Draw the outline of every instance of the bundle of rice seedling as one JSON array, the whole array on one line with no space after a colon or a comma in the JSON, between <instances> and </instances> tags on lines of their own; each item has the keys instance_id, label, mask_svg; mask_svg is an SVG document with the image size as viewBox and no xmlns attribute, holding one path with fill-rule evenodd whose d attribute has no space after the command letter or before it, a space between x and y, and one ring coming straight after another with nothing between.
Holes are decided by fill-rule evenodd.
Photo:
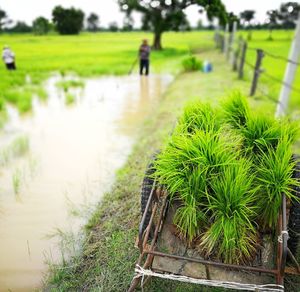
<instances>
[{"instance_id":1,"label":"bundle of rice seedling","mask_svg":"<svg viewBox=\"0 0 300 292\"><path fill-rule=\"evenodd\" d=\"M226 167L221 175L210 183L212 189L206 194L208 203L206 207L207 211L210 211L212 223L202 237L200 247L205 250L207 255L214 253L225 262L230 263L239 263L249 259L255 250L256 240L256 233L254 224L252 222L256 215L255 196L255 191L253 187L254 174L250 175L250 165L248 161L244 159L239 159Z\"/></svg>"},{"instance_id":2,"label":"bundle of rice seedling","mask_svg":"<svg viewBox=\"0 0 300 292\"><path fill-rule=\"evenodd\" d=\"M194 102L187 105L184 110L182 117L179 120L179 128L181 132L192 134L197 130L201 130L205 132L217 132L220 128L220 119L217 115L216 111L212 107L209 103Z\"/></svg>"},{"instance_id":3,"label":"bundle of rice seedling","mask_svg":"<svg viewBox=\"0 0 300 292\"><path fill-rule=\"evenodd\" d=\"M179 206L174 217L174 223L182 236L190 242L194 241L206 256L212 256L228 263L243 263L255 256L257 243L258 233L264 230L257 226L275 229L280 208L283 194L289 199L293 199L291 188L299 183L292 176L295 164L292 160L291 146L298 133L298 126L286 120L277 120L259 113L251 112L245 97L238 93L234 93L228 100L224 102L222 110L213 109L210 105L199 103L190 104L185 110L174 132L164 150L159 154L155 163L155 176L158 182L166 188L172 200L176 200ZM219 116L216 112L222 112L223 116Z\"/></svg>"},{"instance_id":4,"label":"bundle of rice seedling","mask_svg":"<svg viewBox=\"0 0 300 292\"><path fill-rule=\"evenodd\" d=\"M292 152L289 146L290 140L289 142L286 136L279 141L276 149L269 147L266 152L262 154L260 162L256 167L256 184L260 186L260 190L257 194L257 202L259 218L260 223L265 227L273 228L276 226L281 206L283 193L289 200L294 198L292 188L300 184L292 177L295 166L295 163L292 159Z\"/></svg>"},{"instance_id":5,"label":"bundle of rice seedling","mask_svg":"<svg viewBox=\"0 0 300 292\"><path fill-rule=\"evenodd\" d=\"M227 123L235 129L239 129L243 128L246 124L247 120L248 119L250 110L249 111L249 106L245 98L240 92L237 91L232 94L224 101L222 107L223 105L224 122Z\"/></svg>"}]
</instances>

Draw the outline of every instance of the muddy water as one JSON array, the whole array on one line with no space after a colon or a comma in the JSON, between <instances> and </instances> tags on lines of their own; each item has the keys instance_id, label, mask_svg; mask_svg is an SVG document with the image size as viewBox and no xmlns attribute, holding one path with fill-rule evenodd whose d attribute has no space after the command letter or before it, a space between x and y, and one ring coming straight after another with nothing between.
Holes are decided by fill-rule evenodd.
<instances>
[{"instance_id":1,"label":"muddy water","mask_svg":"<svg viewBox=\"0 0 300 292\"><path fill-rule=\"evenodd\" d=\"M75 97L74 104L67 106L65 102L65 93L55 85L62 78L54 75L46 84L49 97L46 103L34 99L32 115L20 117L15 109L9 108L9 121L0 135L0 150L20 135L26 135L29 139L30 148L28 153L19 158L14 158L5 165L0 167L0 291L30 291L41 285L42 275L48 269L45 260L56 261L60 259L59 244L61 240L59 234L66 238L72 231L76 233L87 217L92 205L100 200L102 195L111 185L115 172L124 162L136 138L137 130L147 115L152 111L172 78L168 76L154 76L147 78L141 78L137 76L125 77L109 77L85 80L85 88L70 90ZM20 190L16 193L13 182L17 178Z\"/></svg>"}]
</instances>

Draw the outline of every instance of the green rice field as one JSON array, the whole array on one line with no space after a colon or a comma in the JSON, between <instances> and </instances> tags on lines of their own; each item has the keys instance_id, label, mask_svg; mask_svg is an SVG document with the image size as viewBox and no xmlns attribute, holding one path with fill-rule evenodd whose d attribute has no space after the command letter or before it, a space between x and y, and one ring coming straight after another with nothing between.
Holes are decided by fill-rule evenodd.
<instances>
[{"instance_id":1,"label":"green rice field","mask_svg":"<svg viewBox=\"0 0 300 292\"><path fill-rule=\"evenodd\" d=\"M16 54L18 71L14 72L7 72L3 64L0 68L0 110L4 110L5 101L16 104L21 112L30 111L32 98L33 93L44 99L47 95L41 86L42 81L53 72L58 72L63 75L70 72L86 77L98 75L119 75L128 73L137 55L137 48L143 38L152 39L151 33L133 32L135 33L98 33L94 34L86 33L76 36L65 36L51 35L47 36L21 35L2 35L0 45L8 44ZM152 53L152 71L159 72L178 73L181 69L180 62L190 51L204 50L213 48L213 32L205 31L201 32L190 32L182 33L168 32L163 35L163 51ZM293 34L293 31L273 31L273 41L268 40L269 31L253 31L252 39L249 43L249 48L261 48L266 51L283 57L287 57ZM284 76L285 62L281 60L276 60L267 56L263 59L263 68L279 80ZM264 92L276 98L281 86L264 75L261 78L259 96ZM256 52L248 49L247 56L247 62L254 64ZM299 94L293 93L292 98L292 106L299 104ZM300 82L300 73L298 72L295 84ZM238 35L246 36L247 32L239 32ZM251 69L246 78L252 78ZM29 82L26 76L30 76Z\"/></svg>"}]
</instances>

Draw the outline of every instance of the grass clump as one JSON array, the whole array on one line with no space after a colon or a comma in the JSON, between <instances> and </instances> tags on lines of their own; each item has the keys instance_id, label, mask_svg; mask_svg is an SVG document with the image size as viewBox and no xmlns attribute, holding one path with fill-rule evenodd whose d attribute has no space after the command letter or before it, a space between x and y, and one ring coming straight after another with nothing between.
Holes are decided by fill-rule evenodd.
<instances>
[{"instance_id":1,"label":"grass clump","mask_svg":"<svg viewBox=\"0 0 300 292\"><path fill-rule=\"evenodd\" d=\"M292 161L292 153L291 146L297 135L298 126L285 120L278 120L250 111L246 98L237 92L228 98L222 105L222 109L213 109L210 105L198 103L188 105L179 121L173 134L165 148L158 156L155 166L155 177L168 191L172 199L180 203L174 217L174 222L183 237L197 245L206 256L211 256L228 263L244 263L255 257L258 244L259 233L268 230L275 230L283 194L289 199L293 199L292 187L298 184L292 175L295 165Z\"/></svg>"},{"instance_id":2,"label":"grass clump","mask_svg":"<svg viewBox=\"0 0 300 292\"><path fill-rule=\"evenodd\" d=\"M203 62L198 59L194 56L190 56L183 59L182 64L184 71L188 72L189 71L198 71L202 69L203 67Z\"/></svg>"}]
</instances>

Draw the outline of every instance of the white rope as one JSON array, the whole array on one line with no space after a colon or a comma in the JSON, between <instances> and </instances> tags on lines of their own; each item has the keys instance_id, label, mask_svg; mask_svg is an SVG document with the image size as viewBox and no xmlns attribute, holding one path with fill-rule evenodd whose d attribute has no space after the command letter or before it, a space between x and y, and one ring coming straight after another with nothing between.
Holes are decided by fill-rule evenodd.
<instances>
[{"instance_id":1,"label":"white rope","mask_svg":"<svg viewBox=\"0 0 300 292\"><path fill-rule=\"evenodd\" d=\"M144 269L137 264L135 270L136 274L134 278L138 278L142 277L142 280L146 276L151 276L166 279L195 284L210 286L215 287L219 287L231 289L251 291L261 291L266 292L268 291L273 292L284 292L284 286L280 285L270 284L263 285L249 284L245 284L234 282L219 281L215 280L199 279L179 275L171 274L163 274L154 272L148 269Z\"/></svg>"},{"instance_id":2,"label":"white rope","mask_svg":"<svg viewBox=\"0 0 300 292\"><path fill-rule=\"evenodd\" d=\"M287 234L287 240L289 238L289 234L288 231L282 231L280 235L278 237L278 241L279 243L283 243L283 235L286 234Z\"/></svg>"}]
</instances>

